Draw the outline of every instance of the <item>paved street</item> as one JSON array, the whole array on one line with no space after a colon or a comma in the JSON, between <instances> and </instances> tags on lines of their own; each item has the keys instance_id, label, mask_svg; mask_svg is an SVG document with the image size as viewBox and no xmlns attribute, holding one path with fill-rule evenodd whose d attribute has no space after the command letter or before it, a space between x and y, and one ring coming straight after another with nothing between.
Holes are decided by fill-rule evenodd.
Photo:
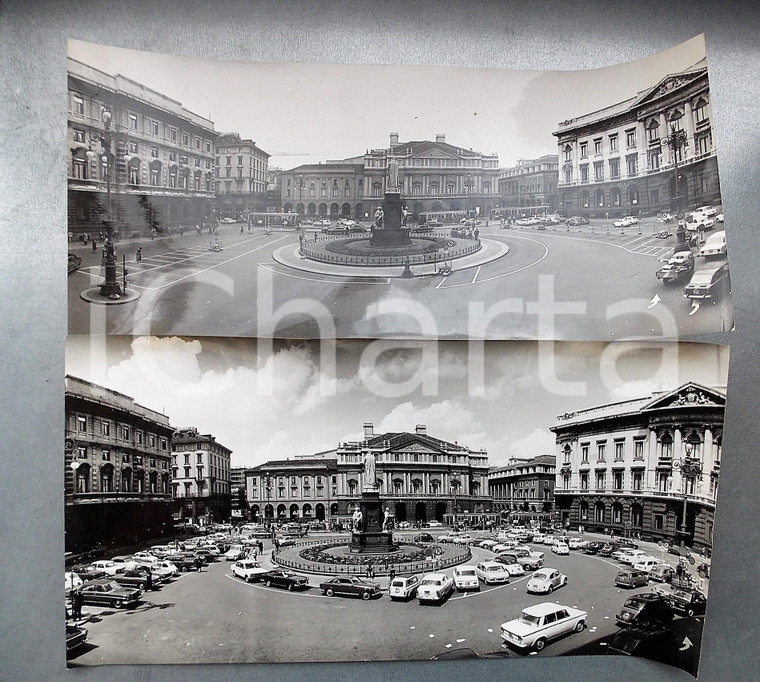
<instances>
[{"instance_id":1,"label":"paved street","mask_svg":"<svg viewBox=\"0 0 760 682\"><path fill-rule=\"evenodd\" d=\"M508 656L604 653L607 640L618 630L613 616L629 595L661 586L653 582L648 589L624 590L613 585L619 566L618 562L574 551L568 556L555 556L547 546L534 546L545 553L545 566L555 567L569 577L569 584L550 595L528 595L524 589L528 577L514 577L508 585L481 586L480 592L455 593L442 605L419 605L416 599L406 602L392 602L387 596L367 602L354 598L326 597L316 588L322 577L309 575L310 587L306 592L290 592L258 583L246 583L231 575L229 562L214 562L200 573L187 573L156 591L146 593L143 603L134 610L122 611L88 606L84 608L97 616L88 626L89 642L83 651L70 659L70 665L149 662L153 663L402 660L425 659L453 649L470 648L479 653L502 652ZM588 610L587 629L550 643L542 652L521 653L501 647L500 624L517 617L523 607L549 601ZM473 548L473 563L493 555L487 550ZM683 651L691 654L695 636L691 629ZM264 566L269 566L270 541L266 541ZM386 576L377 580L387 589ZM666 561L673 563L674 557L664 554Z\"/></svg>"},{"instance_id":2,"label":"paved street","mask_svg":"<svg viewBox=\"0 0 760 682\"><path fill-rule=\"evenodd\" d=\"M633 337L656 337L663 334L683 336L732 328L733 312L728 292L694 307L683 295L683 282L665 286L655 277L658 260L671 252L676 238L657 239L653 220L619 230L606 221L593 221L592 225L539 230L532 228L501 230L495 224L483 228L480 238L509 245L509 252L498 260L465 270L455 270L448 276L431 276L408 279L381 277L349 278L285 267L272 257L281 248L297 249L298 233L287 231L240 233L239 224L220 227L221 252L209 250L211 237L192 232L154 240L126 240L117 247L119 259L126 254L130 286L141 292L137 302L113 306L90 305L79 298L80 291L97 283L100 277L100 252L72 244L72 250L83 257L82 269L69 275L69 333L221 335L240 336L272 335L280 337L309 338L327 335L303 309L282 317L275 312L286 303L305 302L306 310L327 310L339 337L426 336L461 338L478 334L484 311L491 319L485 330L487 338L537 338L614 340ZM436 328L424 327L407 312L411 301L432 313ZM400 302L396 309L375 315L372 304ZM509 306L501 314L488 313L493 305L509 299ZM697 270L716 264L697 258ZM142 263L135 263L135 250L142 246ZM555 308L554 318L537 314ZM434 267L418 266L418 274Z\"/></svg>"}]
</instances>

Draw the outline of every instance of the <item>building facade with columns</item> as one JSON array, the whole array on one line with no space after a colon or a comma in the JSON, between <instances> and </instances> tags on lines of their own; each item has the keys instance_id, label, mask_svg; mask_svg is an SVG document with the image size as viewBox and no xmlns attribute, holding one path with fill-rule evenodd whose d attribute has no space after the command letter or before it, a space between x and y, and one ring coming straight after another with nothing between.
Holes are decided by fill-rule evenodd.
<instances>
[{"instance_id":1,"label":"building facade with columns","mask_svg":"<svg viewBox=\"0 0 760 682\"><path fill-rule=\"evenodd\" d=\"M166 415L135 403L131 397L73 376L65 376L65 543L67 552L78 553L98 546L113 547L171 534L174 525L170 462L173 430Z\"/></svg>"},{"instance_id":2,"label":"building facade with columns","mask_svg":"<svg viewBox=\"0 0 760 682\"><path fill-rule=\"evenodd\" d=\"M498 512L502 520L521 524L529 522L552 523L555 519L554 515L555 455L542 455L527 459L513 459L505 466L490 469L488 473L489 493L493 499L494 510Z\"/></svg>"},{"instance_id":3,"label":"building facade with columns","mask_svg":"<svg viewBox=\"0 0 760 682\"><path fill-rule=\"evenodd\" d=\"M706 62L702 60L689 69L666 76L659 83L629 99L591 113L561 122L553 135L557 137L559 156L558 199L562 214L598 218L632 215L650 216L665 211L673 213L720 202L720 189L713 131L714 119ZM672 146L673 139L686 141Z\"/></svg>"},{"instance_id":4,"label":"building facade with columns","mask_svg":"<svg viewBox=\"0 0 760 682\"><path fill-rule=\"evenodd\" d=\"M550 429L556 434L556 459L555 504L563 525L648 540L681 543L698 550L712 545L715 504L720 471L725 405L725 391L689 382L672 391L653 394L639 399L605 405L559 416L557 424Z\"/></svg>"},{"instance_id":5,"label":"building facade with columns","mask_svg":"<svg viewBox=\"0 0 760 682\"><path fill-rule=\"evenodd\" d=\"M153 227L160 231L182 224L201 222L212 217L214 194L214 149L217 137L212 121L186 110L180 103L122 75L111 75L73 59L68 58L67 148L68 152L68 229L75 237L84 232L97 235L104 228L103 220L108 217L110 192L110 213L114 226L122 236L130 236L135 232L148 235ZM111 112L112 168L108 174L107 150L103 149L101 139L106 132L103 116L104 111Z\"/></svg>"},{"instance_id":6,"label":"building facade with columns","mask_svg":"<svg viewBox=\"0 0 760 682\"><path fill-rule=\"evenodd\" d=\"M485 450L475 450L428 435L426 426L418 425L413 432L396 432L375 434L373 425L364 424L364 440L341 443L333 450L293 459L267 462L246 472L247 498L253 518L283 520L324 520L330 523L347 523L361 499L364 477L363 464L366 453L371 451L376 461L376 481L383 505L396 522L426 523L432 520L473 525L495 516L488 488L488 456Z\"/></svg>"},{"instance_id":7,"label":"building facade with columns","mask_svg":"<svg viewBox=\"0 0 760 682\"><path fill-rule=\"evenodd\" d=\"M244 219L249 212L262 212L267 210L268 163L270 155L256 146L256 142L249 139L242 139L238 133L225 133L218 136L215 149L215 170L216 209L218 217L231 217Z\"/></svg>"},{"instance_id":8,"label":"building facade with columns","mask_svg":"<svg viewBox=\"0 0 760 682\"><path fill-rule=\"evenodd\" d=\"M498 156L485 154L447 143L445 135L439 134L434 142L428 140L400 142L398 133L391 133L388 148L366 150L364 155L336 161L301 166L282 172L281 206L283 211L291 210L302 215L336 219L341 217L368 220L382 203L388 187L387 168L391 157L398 161L401 198L416 220L424 212L470 212L488 215L499 202L498 185Z\"/></svg>"}]
</instances>

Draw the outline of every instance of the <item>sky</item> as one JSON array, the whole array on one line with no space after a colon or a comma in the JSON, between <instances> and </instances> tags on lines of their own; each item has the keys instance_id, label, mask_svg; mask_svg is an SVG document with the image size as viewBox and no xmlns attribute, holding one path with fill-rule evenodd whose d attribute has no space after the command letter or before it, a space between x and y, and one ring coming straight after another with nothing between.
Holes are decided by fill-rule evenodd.
<instances>
[{"instance_id":1,"label":"sky","mask_svg":"<svg viewBox=\"0 0 760 682\"><path fill-rule=\"evenodd\" d=\"M558 415L613 402L642 397L692 381L708 386L726 386L729 348L704 344L639 344L491 342L485 345L482 364L468 354L480 346L468 346L467 342L343 341L324 343L275 341L273 349L255 340L214 338L69 336L66 346L66 373L129 395L139 404L167 415L173 428L193 426L232 450L232 466L254 466L272 459L285 459L332 449L340 442L361 440L365 421L373 423L375 432L414 431L417 424L426 424L428 435L488 451L490 466L506 465L510 457L526 458L542 454L554 454L554 437L549 430Z\"/></svg>"},{"instance_id":2,"label":"sky","mask_svg":"<svg viewBox=\"0 0 760 682\"><path fill-rule=\"evenodd\" d=\"M216 132L236 132L272 155L270 166L288 169L304 163L315 163L361 155L369 148L388 148L390 132L398 132L400 141L435 140L436 135L444 134L448 143L488 154L497 153L501 167L513 166L519 159L558 153L553 133L559 122L615 104L657 84L664 76L690 67L706 55L703 35L668 50L633 62L593 70L558 72L522 71L441 67L296 63L258 63L204 60L104 46L70 39L69 56L112 75L121 74L181 102L186 109L214 120Z\"/></svg>"}]
</instances>

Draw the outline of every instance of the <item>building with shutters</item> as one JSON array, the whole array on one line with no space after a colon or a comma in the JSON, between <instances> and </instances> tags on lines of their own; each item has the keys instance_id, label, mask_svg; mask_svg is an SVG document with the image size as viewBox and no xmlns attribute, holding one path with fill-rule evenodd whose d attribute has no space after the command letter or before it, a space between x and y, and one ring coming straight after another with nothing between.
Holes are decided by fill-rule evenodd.
<instances>
[{"instance_id":1,"label":"building with shutters","mask_svg":"<svg viewBox=\"0 0 760 682\"><path fill-rule=\"evenodd\" d=\"M721 201L716 152L713 136L714 117L706 61L702 60L686 71L668 75L652 87L626 100L597 111L561 122L553 135L557 137L559 157L558 200L561 213L567 216L577 215L600 218L633 215L649 216L665 211L674 213ZM681 131L686 145L669 145L673 131Z\"/></svg>"},{"instance_id":2,"label":"building with shutters","mask_svg":"<svg viewBox=\"0 0 760 682\"><path fill-rule=\"evenodd\" d=\"M541 455L532 458L511 460L506 466L493 468L488 473L489 493L493 499L493 507L500 515L502 520L517 524L535 523L554 524L555 518L554 513L555 455Z\"/></svg>"},{"instance_id":3,"label":"building with shutters","mask_svg":"<svg viewBox=\"0 0 760 682\"><path fill-rule=\"evenodd\" d=\"M103 220L107 217L109 188L113 225L123 237L134 233L149 234L153 227L160 232L179 225L200 223L212 218L215 192L214 172L216 133L212 121L187 110L178 102L122 75L111 75L69 57L68 64L67 150L68 184L68 230L75 237L84 232L96 235L104 229ZM113 171L108 179L101 138L105 131L103 112L111 112Z\"/></svg>"},{"instance_id":4,"label":"building with shutters","mask_svg":"<svg viewBox=\"0 0 760 682\"><path fill-rule=\"evenodd\" d=\"M97 547L119 546L171 534L174 525L170 462L173 430L166 415L135 403L131 397L73 376L65 376L65 514L66 552L78 553Z\"/></svg>"},{"instance_id":5,"label":"building with shutters","mask_svg":"<svg viewBox=\"0 0 760 682\"><path fill-rule=\"evenodd\" d=\"M696 549L712 546L715 503L720 473L725 405L725 391L690 382L674 390L561 415L552 430L556 436L556 459L555 504L562 523L571 527L654 541L681 542Z\"/></svg>"},{"instance_id":6,"label":"building with shutters","mask_svg":"<svg viewBox=\"0 0 760 682\"><path fill-rule=\"evenodd\" d=\"M215 151L216 163L216 178L215 182L217 215L221 218L228 217L244 219L249 212L262 212L267 210L268 162L270 154L258 148L254 140L242 139L238 133L224 133L217 138Z\"/></svg>"},{"instance_id":7,"label":"building with shutters","mask_svg":"<svg viewBox=\"0 0 760 682\"><path fill-rule=\"evenodd\" d=\"M543 156L536 159L520 159L515 166L500 169L498 175L498 192L500 196L500 209L495 212L497 216L512 217L522 212L518 209L539 206L546 207L547 212L557 210L558 201L557 196L558 158L556 154Z\"/></svg>"}]
</instances>

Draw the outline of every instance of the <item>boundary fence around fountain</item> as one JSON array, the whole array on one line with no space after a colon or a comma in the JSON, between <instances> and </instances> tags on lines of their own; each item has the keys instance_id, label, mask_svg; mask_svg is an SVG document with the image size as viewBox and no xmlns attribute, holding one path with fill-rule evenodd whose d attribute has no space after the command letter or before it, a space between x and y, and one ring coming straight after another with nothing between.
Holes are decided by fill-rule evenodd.
<instances>
[{"instance_id":1,"label":"boundary fence around fountain","mask_svg":"<svg viewBox=\"0 0 760 682\"><path fill-rule=\"evenodd\" d=\"M326 543L324 539L300 542L287 547L272 550L271 555L272 562L282 567L313 574L336 575L366 575L367 567L371 563L375 576L387 575L392 566L396 575L434 572L460 564L470 559L472 555L470 546L464 545L442 545L438 543L400 543L402 547L407 546L424 550L429 549L436 555L433 560L402 562L392 554L368 555L364 558L359 555L350 555L355 560L366 558L363 563L323 563L307 560L298 556L298 552L307 546L323 545L336 547L345 545L345 543ZM289 558L290 553L296 553L297 559Z\"/></svg>"},{"instance_id":2,"label":"boundary fence around fountain","mask_svg":"<svg viewBox=\"0 0 760 682\"><path fill-rule=\"evenodd\" d=\"M470 244L459 248L455 247L430 253L394 256L351 256L326 252L321 249L310 248L313 243L303 242L301 249L302 253L307 259L331 264L367 267L418 265L431 264L460 258L478 251L483 247L479 239Z\"/></svg>"}]
</instances>

